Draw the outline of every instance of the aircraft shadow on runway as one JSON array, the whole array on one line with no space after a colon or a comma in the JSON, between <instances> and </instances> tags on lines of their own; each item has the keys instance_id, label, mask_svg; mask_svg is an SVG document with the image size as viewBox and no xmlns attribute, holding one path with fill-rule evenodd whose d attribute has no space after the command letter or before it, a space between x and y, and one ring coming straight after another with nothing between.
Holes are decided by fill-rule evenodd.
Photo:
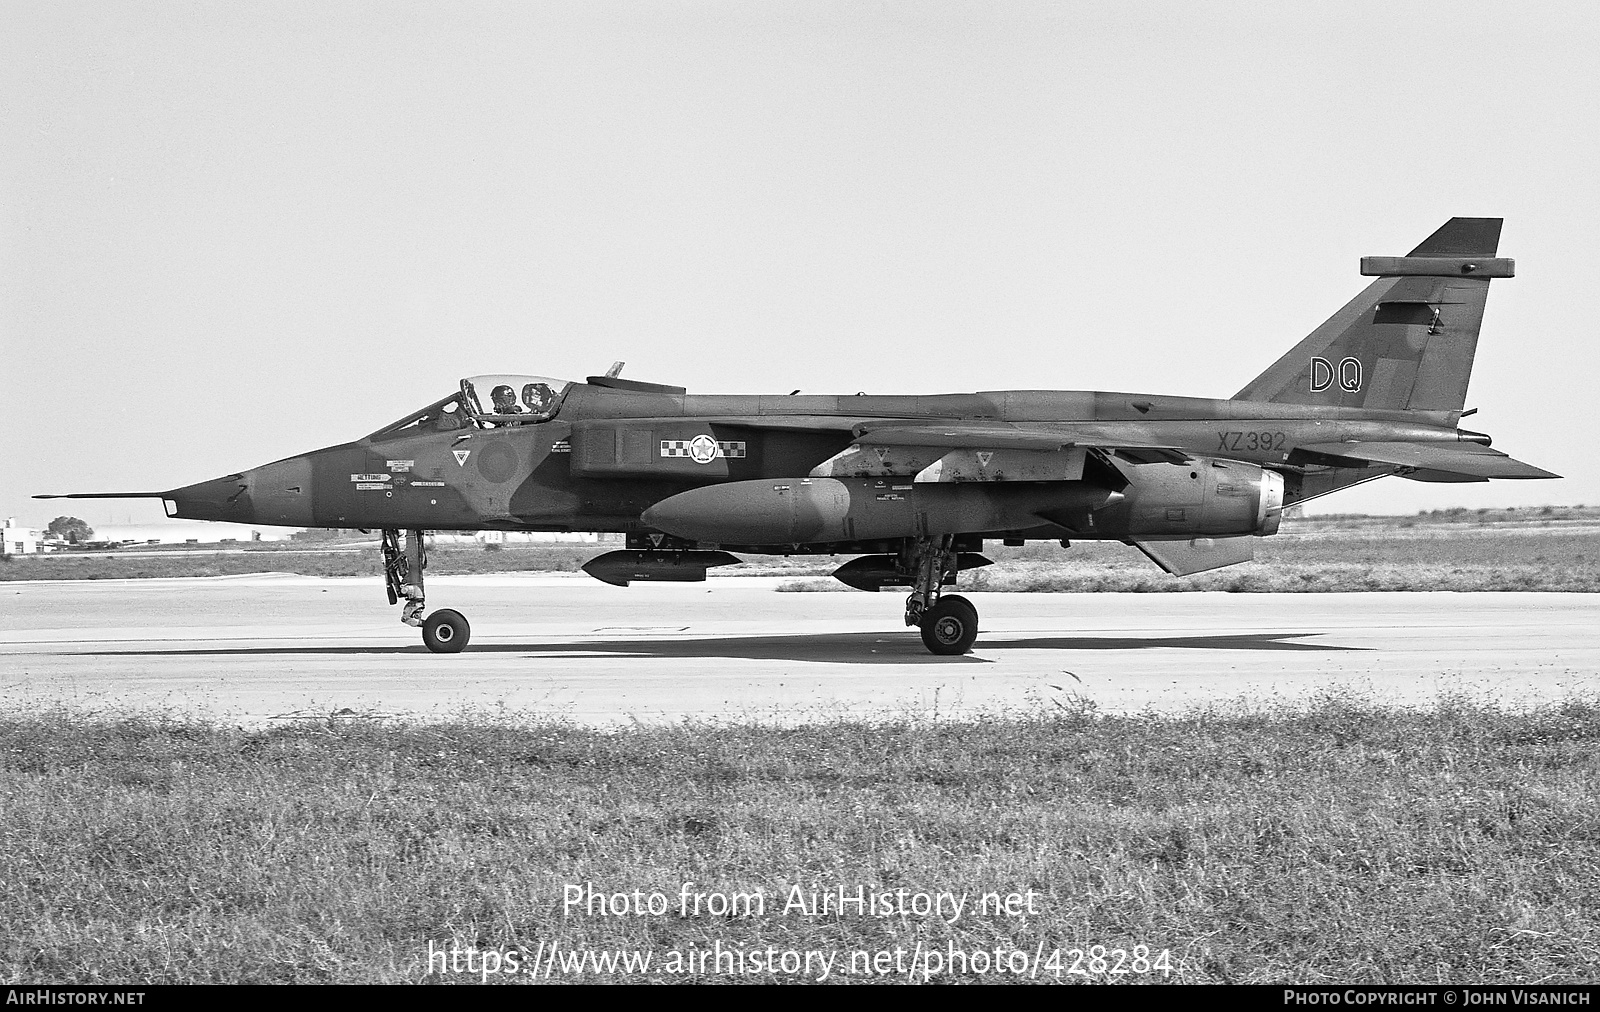
<instances>
[{"instance_id":1,"label":"aircraft shadow on runway","mask_svg":"<svg viewBox=\"0 0 1600 1012\"><path fill-rule=\"evenodd\" d=\"M1170 636L1031 636L1007 638L1003 633L980 637L972 653L958 658L929 655L916 632L900 633L862 633L744 637L670 637L581 640L547 644L489 643L469 645L467 653L521 654L528 657L567 657L720 658L866 664L935 664L992 662L986 655L1009 650L1132 650L1161 648L1264 651L1349 651L1369 648L1320 643L1292 642L1317 633L1277 633ZM187 656L336 655L389 655L426 654L426 647L284 645L157 650L94 651L92 655Z\"/></svg>"}]
</instances>

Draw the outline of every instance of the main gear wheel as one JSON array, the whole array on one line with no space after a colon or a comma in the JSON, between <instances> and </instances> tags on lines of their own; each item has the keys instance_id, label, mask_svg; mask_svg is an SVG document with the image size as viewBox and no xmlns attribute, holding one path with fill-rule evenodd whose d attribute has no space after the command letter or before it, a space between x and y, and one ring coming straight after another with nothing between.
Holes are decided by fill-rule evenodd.
<instances>
[{"instance_id":1,"label":"main gear wheel","mask_svg":"<svg viewBox=\"0 0 1600 1012\"><path fill-rule=\"evenodd\" d=\"M926 647L934 654L950 656L964 654L970 651L978 633L978 614L976 608L964 597L957 595L944 595L923 612L920 623L921 636Z\"/></svg>"}]
</instances>

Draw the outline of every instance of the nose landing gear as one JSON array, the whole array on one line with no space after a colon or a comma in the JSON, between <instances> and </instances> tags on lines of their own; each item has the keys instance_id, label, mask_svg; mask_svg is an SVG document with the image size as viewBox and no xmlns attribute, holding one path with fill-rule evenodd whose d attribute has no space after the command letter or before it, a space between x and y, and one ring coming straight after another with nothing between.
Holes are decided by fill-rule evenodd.
<instances>
[{"instance_id":1,"label":"nose landing gear","mask_svg":"<svg viewBox=\"0 0 1600 1012\"><path fill-rule=\"evenodd\" d=\"M922 639L928 650L937 655L961 655L970 651L978 632L978 616L976 608L964 597L957 595L941 596L942 586L955 584L959 562L953 536L923 537L907 544L900 564L914 573L912 590L906 601L905 625L920 627Z\"/></svg>"},{"instance_id":2,"label":"nose landing gear","mask_svg":"<svg viewBox=\"0 0 1600 1012\"><path fill-rule=\"evenodd\" d=\"M424 575L426 560L423 530L407 529L403 548L399 529L384 529L381 534L386 590L390 605L406 600L400 621L408 625L421 628L425 645L433 652L444 653L460 652L470 639L470 625L460 613L449 609L442 609L424 618L425 604Z\"/></svg>"}]
</instances>

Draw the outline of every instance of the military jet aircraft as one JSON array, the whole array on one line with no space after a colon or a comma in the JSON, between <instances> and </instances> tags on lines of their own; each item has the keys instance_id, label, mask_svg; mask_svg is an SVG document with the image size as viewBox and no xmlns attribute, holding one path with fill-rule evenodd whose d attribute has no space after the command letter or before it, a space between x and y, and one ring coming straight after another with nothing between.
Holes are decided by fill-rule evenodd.
<instances>
[{"instance_id":1,"label":"military jet aircraft","mask_svg":"<svg viewBox=\"0 0 1600 1012\"><path fill-rule=\"evenodd\" d=\"M1377 280L1228 400L1106 392L1011 390L929 396L691 395L681 387L620 378L620 365L580 383L529 375L469 376L447 396L359 439L169 491L83 494L74 497L161 497L170 517L288 526L380 529L388 597L434 652L460 652L471 634L467 619L452 609L424 613L424 531L584 531L624 533L626 548L598 556L583 568L601 581L703 581L709 568L739 562L733 553L857 555L832 574L855 589L909 588L904 617L935 655L967 653L978 632L978 612L966 598L946 592L961 570L990 564L980 553L984 540L1117 540L1133 545L1170 574L1185 575L1250 560L1257 538L1276 533L1284 507L1389 474L1432 483L1558 477L1490 448L1490 437L1459 426L1490 279L1513 277L1513 261L1496 257L1501 218L1453 218L1405 257L1364 257L1360 272Z\"/></svg>"}]
</instances>

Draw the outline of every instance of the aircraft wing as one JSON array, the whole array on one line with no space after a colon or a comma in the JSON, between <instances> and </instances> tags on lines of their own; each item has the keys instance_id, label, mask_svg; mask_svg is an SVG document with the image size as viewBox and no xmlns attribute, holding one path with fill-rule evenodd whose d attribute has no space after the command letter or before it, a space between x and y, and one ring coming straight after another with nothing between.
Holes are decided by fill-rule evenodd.
<instances>
[{"instance_id":1,"label":"aircraft wing","mask_svg":"<svg viewBox=\"0 0 1600 1012\"><path fill-rule=\"evenodd\" d=\"M970 449L993 450L1008 449L1049 452L1071 447L1097 448L1116 452L1138 463L1161 461L1183 463L1191 458L1181 448L1148 444L1132 441L1094 439L1084 440L1072 434L1050 429L957 424L937 425L889 425L882 427L859 425L854 428L856 445L941 447L952 449Z\"/></svg>"},{"instance_id":2,"label":"aircraft wing","mask_svg":"<svg viewBox=\"0 0 1600 1012\"><path fill-rule=\"evenodd\" d=\"M849 433L855 446L904 447L942 447L947 449L1002 450L1049 452L1072 447L1096 448L1115 452L1136 463L1166 462L1185 463L1191 456L1181 448L1129 440L1084 439L1073 434L1045 428L1029 428L996 424L974 424L958 421L931 423L907 419L873 419L857 416L769 415L718 417L719 424L757 429Z\"/></svg>"},{"instance_id":3,"label":"aircraft wing","mask_svg":"<svg viewBox=\"0 0 1600 1012\"><path fill-rule=\"evenodd\" d=\"M1069 435L1045 430L1027 430L1001 426L981 426L957 424L939 425L894 425L879 427L855 426L855 443L885 446L910 446L985 449L1012 449L1042 451L1054 451L1073 445L1074 441Z\"/></svg>"},{"instance_id":4,"label":"aircraft wing","mask_svg":"<svg viewBox=\"0 0 1600 1012\"><path fill-rule=\"evenodd\" d=\"M1365 442L1356 441L1302 445L1297 452L1310 456L1310 462L1359 467L1388 464L1413 470L1402 472L1401 476L1421 481L1444 482L1484 481L1491 479L1531 479L1556 478L1560 476L1517 460L1481 444L1464 442L1453 443Z\"/></svg>"}]
</instances>

